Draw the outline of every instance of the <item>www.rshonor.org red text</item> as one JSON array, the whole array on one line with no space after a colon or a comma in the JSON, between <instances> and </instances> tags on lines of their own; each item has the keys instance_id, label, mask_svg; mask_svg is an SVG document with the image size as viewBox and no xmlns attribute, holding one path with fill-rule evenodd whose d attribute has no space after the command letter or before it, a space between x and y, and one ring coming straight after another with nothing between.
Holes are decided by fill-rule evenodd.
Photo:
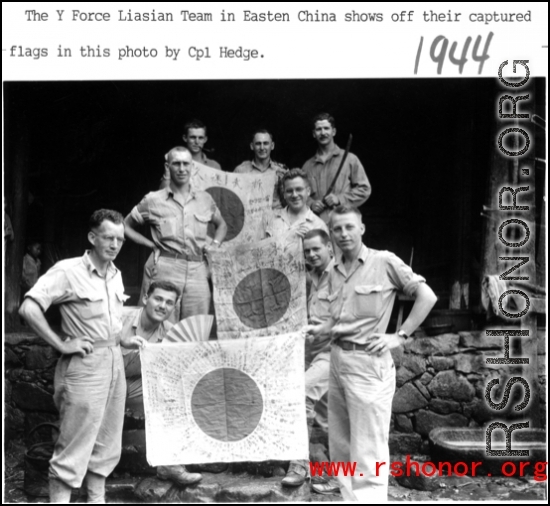
<instances>
[{"instance_id":1,"label":"www.rshonor.org red text","mask_svg":"<svg viewBox=\"0 0 550 506\"><path fill-rule=\"evenodd\" d=\"M376 462L376 475L378 476L382 473L389 472L393 477L412 476L455 476L459 477L480 475L483 468L483 462L440 462L436 463L430 462L416 462L407 456L405 462L395 461L390 463L382 462ZM531 473L536 481L547 481L546 470L548 462L533 462L523 461L519 462L505 461L501 464L501 475L508 477L520 477ZM363 476L362 471L358 470L356 462L310 462L310 471L312 476L326 475L331 476Z\"/></svg>"}]
</instances>

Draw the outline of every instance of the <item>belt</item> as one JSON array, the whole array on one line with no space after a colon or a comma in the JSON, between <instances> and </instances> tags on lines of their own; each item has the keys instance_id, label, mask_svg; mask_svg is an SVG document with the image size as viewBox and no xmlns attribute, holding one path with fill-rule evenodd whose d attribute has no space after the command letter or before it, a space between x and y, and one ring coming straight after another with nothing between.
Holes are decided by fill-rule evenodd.
<instances>
[{"instance_id":1,"label":"belt","mask_svg":"<svg viewBox=\"0 0 550 506\"><path fill-rule=\"evenodd\" d=\"M367 344L358 344L348 341L343 341L339 339L332 343L347 351L365 351L367 347Z\"/></svg>"},{"instance_id":2,"label":"belt","mask_svg":"<svg viewBox=\"0 0 550 506\"><path fill-rule=\"evenodd\" d=\"M115 347L119 345L119 340L115 339L107 339L109 340L104 340L96 341L93 343L94 349L99 348Z\"/></svg>"},{"instance_id":3,"label":"belt","mask_svg":"<svg viewBox=\"0 0 550 506\"><path fill-rule=\"evenodd\" d=\"M204 262L204 255L194 255L183 252L184 253L175 253L162 250L159 256L162 257L170 258L178 260L178 259L183 260L194 262Z\"/></svg>"},{"instance_id":4,"label":"belt","mask_svg":"<svg viewBox=\"0 0 550 506\"><path fill-rule=\"evenodd\" d=\"M94 342L93 345L94 348L100 348L115 347L119 345L120 343L120 339L118 338L110 338L112 339L103 340L99 340ZM68 335L66 341L74 339L73 337L69 336Z\"/></svg>"}]
</instances>

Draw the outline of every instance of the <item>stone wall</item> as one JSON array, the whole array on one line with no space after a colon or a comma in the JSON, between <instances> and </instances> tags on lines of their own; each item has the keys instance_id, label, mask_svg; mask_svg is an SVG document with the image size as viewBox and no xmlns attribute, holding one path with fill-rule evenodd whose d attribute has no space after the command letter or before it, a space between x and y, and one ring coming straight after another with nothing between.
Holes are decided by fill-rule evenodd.
<instances>
[{"instance_id":1,"label":"stone wall","mask_svg":"<svg viewBox=\"0 0 550 506\"><path fill-rule=\"evenodd\" d=\"M496 412L489 409L484 398L485 384L492 378L501 378L510 373L505 366L488 366L485 362L486 357L503 355L503 337L486 337L483 331L475 331L429 337L417 337L407 343L406 349L396 354L397 378L397 387L393 403L392 432L390 439L390 447L393 454L428 453L427 436L432 428L445 426L456 427L478 427L495 418ZM12 438L20 438L28 434L32 428L42 422L56 420L58 415L52 399L54 370L58 354L41 339L29 332L5 335L5 429L6 443ZM541 408L539 426L545 427L546 413L546 380L545 371L546 349L546 329L538 329L538 361ZM493 398L501 399L495 388Z\"/></svg>"},{"instance_id":2,"label":"stone wall","mask_svg":"<svg viewBox=\"0 0 550 506\"><path fill-rule=\"evenodd\" d=\"M43 340L31 332L21 333L6 334L4 341L4 374L5 404L4 427L6 444L12 439L19 439L29 434L32 429L40 423L58 420L58 413L53 401L53 382L55 367L59 354ZM32 443L39 439L39 435L33 435Z\"/></svg>"},{"instance_id":3,"label":"stone wall","mask_svg":"<svg viewBox=\"0 0 550 506\"><path fill-rule=\"evenodd\" d=\"M500 385L492 389L492 398L500 400L507 377L511 375L521 376L521 369L503 365L486 365L486 357L503 357L503 337L486 337L484 330L444 334L433 337L417 337L409 341L404 349L394 354L397 370L397 386L393 401L392 429L390 437L390 450L392 454L429 454L427 436L432 429L438 427L484 427L490 421L503 416L503 412L492 411L485 400L485 387L491 379L501 378ZM540 405L541 409L539 426L546 427L546 378L545 374L546 346L546 329L538 329L538 368ZM517 390L522 400L521 387L514 387L512 394ZM511 407L517 403L509 402L507 407ZM511 357L516 354L511 350Z\"/></svg>"}]
</instances>

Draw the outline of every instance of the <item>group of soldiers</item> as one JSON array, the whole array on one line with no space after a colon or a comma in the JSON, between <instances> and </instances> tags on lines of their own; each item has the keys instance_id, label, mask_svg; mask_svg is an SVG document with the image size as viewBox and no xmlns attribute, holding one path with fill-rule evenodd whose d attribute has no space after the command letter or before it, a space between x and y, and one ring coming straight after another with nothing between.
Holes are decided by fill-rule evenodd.
<instances>
[{"instance_id":1,"label":"group of soldiers","mask_svg":"<svg viewBox=\"0 0 550 506\"><path fill-rule=\"evenodd\" d=\"M63 260L50 269L26 295L19 313L40 336L61 353L55 374L54 399L60 413L60 432L50 464L50 501L69 502L71 489L86 483L89 503L105 501L105 480L119 462L126 393L126 378L140 378L139 347L163 341L172 323L188 316L211 313L211 289L205 252L222 245L228 228L211 195L194 187L193 178L204 165L221 170L218 163L206 157L207 130L203 123L193 121L185 126L184 147L175 147L165 155L165 171L160 190L148 193L125 218L115 210L97 210L90 219L88 238L92 248L81 257ZM395 371L390 350L402 344L422 322L436 302L435 295L422 278L391 252L369 249L361 242L365 227L357 207L365 202L372 191L365 170L356 156L339 148L335 142L336 128L333 116L323 113L314 117L312 134L317 143L317 153L299 169L288 169L272 160L273 137L266 129L254 132L250 146L255 156L237 167L234 172L261 174L273 171L277 177L273 199L273 216L264 236L300 242L309 268L308 326L302 331L310 346L312 360L306 372L306 404L308 428L313 425L316 404L328 393L328 425L331 460L358 463L356 476L338 477L344 500L367 501L387 499L388 472L378 473L377 462L389 462L388 442L392 399L395 388ZM145 267L139 308L123 317L122 306L125 298L120 271L112 264L126 239L153 249ZM395 297L399 290L416 298L412 311L396 334L385 334ZM162 466L157 469L157 476L185 486L202 480L200 473L191 473L183 466ZM309 475L308 461L292 461L281 484L291 487L301 486ZM59 304L62 318L62 337L52 330L43 314L51 304ZM139 232L140 226L150 226L151 240ZM213 240L206 235L209 223L214 225ZM318 492L329 485L320 482Z\"/></svg>"}]
</instances>

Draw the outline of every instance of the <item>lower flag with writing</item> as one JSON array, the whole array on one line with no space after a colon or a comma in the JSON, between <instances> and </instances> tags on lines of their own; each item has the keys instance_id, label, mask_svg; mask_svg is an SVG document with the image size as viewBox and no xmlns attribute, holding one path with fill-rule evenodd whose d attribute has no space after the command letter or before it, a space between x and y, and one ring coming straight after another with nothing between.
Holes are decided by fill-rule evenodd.
<instances>
[{"instance_id":1,"label":"lower flag with writing","mask_svg":"<svg viewBox=\"0 0 550 506\"><path fill-rule=\"evenodd\" d=\"M153 344L141 350L148 462L153 466L221 462L308 459L308 437L305 410L304 339L299 332L271 337L175 344Z\"/></svg>"}]
</instances>

